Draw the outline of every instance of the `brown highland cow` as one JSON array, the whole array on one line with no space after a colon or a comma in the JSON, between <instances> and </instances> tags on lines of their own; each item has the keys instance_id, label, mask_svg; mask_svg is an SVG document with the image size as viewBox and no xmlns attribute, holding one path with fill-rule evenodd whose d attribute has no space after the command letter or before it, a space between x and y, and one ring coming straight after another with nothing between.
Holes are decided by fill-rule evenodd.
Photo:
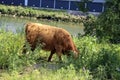
<instances>
[{"instance_id":1,"label":"brown highland cow","mask_svg":"<svg viewBox=\"0 0 120 80\"><path fill-rule=\"evenodd\" d=\"M48 59L48 61L51 61L51 59L54 53L56 53L61 61L61 55L64 54L69 55L69 51L73 51L75 59L78 55L78 51L74 43L70 34L65 30L61 28L54 27L47 25L45 25L37 23L27 23L25 27L26 39L27 41L30 45L32 51L34 51L36 47L36 45L40 44L42 45L42 49L44 50L51 51L51 53ZM24 49L23 52L26 52L25 46L27 45L24 45Z\"/></svg>"}]
</instances>

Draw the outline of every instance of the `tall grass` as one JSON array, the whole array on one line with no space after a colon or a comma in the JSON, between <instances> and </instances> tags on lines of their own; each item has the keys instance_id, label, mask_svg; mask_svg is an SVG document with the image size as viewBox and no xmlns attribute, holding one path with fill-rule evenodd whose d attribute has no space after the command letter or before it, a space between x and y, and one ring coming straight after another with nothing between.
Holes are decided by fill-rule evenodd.
<instances>
[{"instance_id":1,"label":"tall grass","mask_svg":"<svg viewBox=\"0 0 120 80\"><path fill-rule=\"evenodd\" d=\"M33 56L27 55L22 55L22 48L24 44L24 36L20 34L15 34L11 32L7 32L0 30L0 68L3 69L11 70L15 70L23 66L23 65L27 65L35 61L34 60L32 57Z\"/></svg>"},{"instance_id":2,"label":"tall grass","mask_svg":"<svg viewBox=\"0 0 120 80\"><path fill-rule=\"evenodd\" d=\"M11 32L6 32L1 30L0 33L0 66L1 70L5 70L0 73L0 80L36 80L34 79L42 80L40 79L47 80L62 80L107 80L109 79L114 80L119 80L120 78L120 71L119 73L120 65L120 44L113 44L106 42L99 43L96 37L85 36L83 37L73 37L73 39L80 52L79 57L78 59L74 59L72 56L67 58L66 56L62 56L63 60L63 62L62 63L58 62L55 62L58 60L56 56L53 57L53 61L48 63L47 60L48 54L49 56L49 52L43 51L39 48L38 48L33 52L31 52L29 46L28 49L27 54L22 54L22 48L24 44L25 40L24 39L24 34L14 34ZM34 66L34 64L37 64L37 67Z\"/></svg>"}]
</instances>

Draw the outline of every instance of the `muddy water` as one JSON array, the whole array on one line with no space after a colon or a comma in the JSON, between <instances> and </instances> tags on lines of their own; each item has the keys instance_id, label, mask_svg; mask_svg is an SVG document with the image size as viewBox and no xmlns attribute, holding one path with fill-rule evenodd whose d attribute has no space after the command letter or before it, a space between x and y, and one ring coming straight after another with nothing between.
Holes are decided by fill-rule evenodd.
<instances>
[{"instance_id":1,"label":"muddy water","mask_svg":"<svg viewBox=\"0 0 120 80\"><path fill-rule=\"evenodd\" d=\"M77 35L79 33L84 34L83 28L84 28L82 24L80 23L81 24L77 23L79 24L73 23L59 22L47 20L38 20L31 18L33 19L29 18L20 18L16 17L4 16L0 16L0 28L5 29L7 31L11 31L15 33L22 32L24 28L24 25L28 22L36 22L49 25L63 28L70 32L72 35Z\"/></svg>"}]
</instances>

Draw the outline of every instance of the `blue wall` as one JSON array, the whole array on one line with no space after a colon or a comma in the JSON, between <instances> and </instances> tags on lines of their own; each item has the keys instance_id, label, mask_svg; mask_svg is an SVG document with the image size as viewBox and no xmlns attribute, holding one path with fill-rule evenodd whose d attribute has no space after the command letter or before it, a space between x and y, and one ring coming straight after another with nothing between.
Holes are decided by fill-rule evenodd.
<instances>
[{"instance_id":1,"label":"blue wall","mask_svg":"<svg viewBox=\"0 0 120 80\"><path fill-rule=\"evenodd\" d=\"M20 5L24 6L24 0L13 0L15 6L16 5Z\"/></svg>"},{"instance_id":2,"label":"blue wall","mask_svg":"<svg viewBox=\"0 0 120 80\"><path fill-rule=\"evenodd\" d=\"M71 4L70 7L71 5L70 10L79 10L79 5L78 7L79 2L71 1Z\"/></svg>"},{"instance_id":3,"label":"blue wall","mask_svg":"<svg viewBox=\"0 0 120 80\"><path fill-rule=\"evenodd\" d=\"M56 0L56 6L55 4L56 7L54 8L59 9L68 9L69 7L69 2L67 1Z\"/></svg>"},{"instance_id":4,"label":"blue wall","mask_svg":"<svg viewBox=\"0 0 120 80\"><path fill-rule=\"evenodd\" d=\"M46 8L54 8L54 0L41 0L41 7Z\"/></svg>"},{"instance_id":5,"label":"blue wall","mask_svg":"<svg viewBox=\"0 0 120 80\"><path fill-rule=\"evenodd\" d=\"M40 7L40 0L28 0L28 6L36 7Z\"/></svg>"},{"instance_id":6,"label":"blue wall","mask_svg":"<svg viewBox=\"0 0 120 80\"><path fill-rule=\"evenodd\" d=\"M90 12L102 12L103 3L94 3L90 2L92 3L87 3L87 7Z\"/></svg>"},{"instance_id":7,"label":"blue wall","mask_svg":"<svg viewBox=\"0 0 120 80\"><path fill-rule=\"evenodd\" d=\"M13 0L0 0L0 2L3 2L3 4L11 5L12 1Z\"/></svg>"},{"instance_id":8,"label":"blue wall","mask_svg":"<svg viewBox=\"0 0 120 80\"><path fill-rule=\"evenodd\" d=\"M14 5L18 6L19 5L24 6L24 0L0 0L1 5L2 4L10 5ZM2 2L3 2L4 3L2 3Z\"/></svg>"}]
</instances>

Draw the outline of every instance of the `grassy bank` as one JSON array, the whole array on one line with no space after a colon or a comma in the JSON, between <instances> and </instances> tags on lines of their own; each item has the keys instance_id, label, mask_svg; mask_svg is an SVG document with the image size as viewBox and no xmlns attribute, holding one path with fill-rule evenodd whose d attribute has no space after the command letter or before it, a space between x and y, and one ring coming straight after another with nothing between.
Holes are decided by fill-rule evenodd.
<instances>
[{"instance_id":1,"label":"grassy bank","mask_svg":"<svg viewBox=\"0 0 120 80\"><path fill-rule=\"evenodd\" d=\"M24 34L14 34L10 32L5 32L1 30L0 33L0 80L45 80L109 80L107 79L116 80L120 80L120 71L119 73L120 65L120 44L112 44L105 42L99 43L97 39L94 37L84 36L86 37L78 37L80 38L74 37L73 39L80 52L79 57L78 59L74 60L72 57L72 56L68 58L66 56L62 56L63 60L63 62L62 63L58 62L58 58L54 54L53 61L48 63L47 60L48 55L49 57L49 52L43 51L39 48L38 48L33 52L32 53L29 49L31 49L28 47L28 54L22 54L22 47L24 43Z\"/></svg>"},{"instance_id":2,"label":"grassy bank","mask_svg":"<svg viewBox=\"0 0 120 80\"><path fill-rule=\"evenodd\" d=\"M13 15L15 18L15 16L26 17L32 17L38 19L45 19L57 21L72 22L77 22L75 23L82 22L84 19L84 17L79 17L81 16L77 17L79 16L74 16L69 14L65 11L52 10L40 9L35 9L27 7L15 6L10 6L0 5L0 10L1 14Z\"/></svg>"}]
</instances>

